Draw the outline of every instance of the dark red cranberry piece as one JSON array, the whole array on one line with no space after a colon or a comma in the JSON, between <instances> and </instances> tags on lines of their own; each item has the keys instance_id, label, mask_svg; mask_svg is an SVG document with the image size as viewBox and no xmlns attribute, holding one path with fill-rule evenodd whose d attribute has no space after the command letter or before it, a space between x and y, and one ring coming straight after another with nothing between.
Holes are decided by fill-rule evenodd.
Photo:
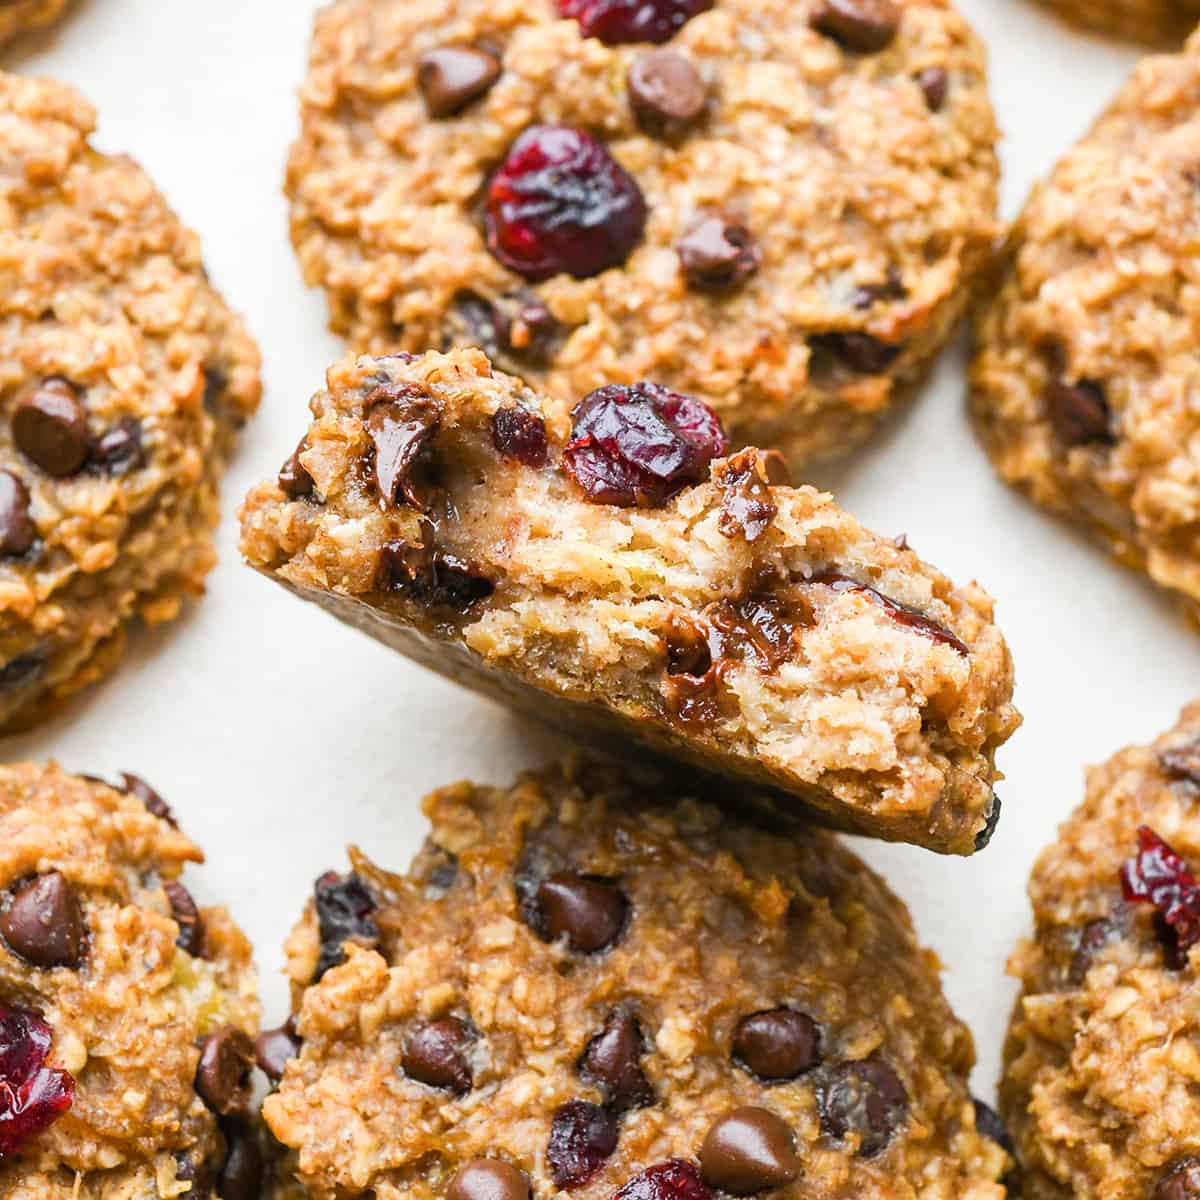
<instances>
[{"instance_id":1,"label":"dark red cranberry piece","mask_svg":"<svg viewBox=\"0 0 1200 1200\"><path fill-rule=\"evenodd\" d=\"M1046 386L1043 399L1047 416L1059 441L1068 447L1092 444L1111 444L1115 441L1111 428L1111 414L1102 385L1096 381L1082 380L1072 384L1056 378Z\"/></svg>"},{"instance_id":2,"label":"dark red cranberry piece","mask_svg":"<svg viewBox=\"0 0 1200 1200\"><path fill-rule=\"evenodd\" d=\"M592 502L626 506L659 506L686 485L704 480L711 461L727 452L728 442L717 415L702 402L650 383L629 385L608 385L589 394L573 410L572 439L564 452L564 466Z\"/></svg>"},{"instance_id":3,"label":"dark red cranberry piece","mask_svg":"<svg viewBox=\"0 0 1200 1200\"><path fill-rule=\"evenodd\" d=\"M376 909L375 901L359 878L354 873L342 877L331 871L319 877L315 884L314 893L320 940L320 955L314 981L320 979L326 971L344 961L344 943L352 939L372 944L378 940L379 931L373 915Z\"/></svg>"},{"instance_id":4,"label":"dark red cranberry piece","mask_svg":"<svg viewBox=\"0 0 1200 1200\"><path fill-rule=\"evenodd\" d=\"M594 37L609 45L643 42L660 43L667 41L690 19L712 8L715 0L558 0L559 13L565 18L573 18L578 22L585 37Z\"/></svg>"},{"instance_id":5,"label":"dark red cranberry piece","mask_svg":"<svg viewBox=\"0 0 1200 1200\"><path fill-rule=\"evenodd\" d=\"M1151 1196L1151 1200L1200 1200L1200 1157L1188 1156L1172 1163L1157 1183Z\"/></svg>"},{"instance_id":6,"label":"dark red cranberry piece","mask_svg":"<svg viewBox=\"0 0 1200 1200\"><path fill-rule=\"evenodd\" d=\"M807 1014L787 1007L780 1007L746 1016L737 1026L733 1040L733 1059L760 1079L766 1081L781 1081L795 1078L817 1065L819 1036L816 1024Z\"/></svg>"},{"instance_id":7,"label":"dark red cranberry piece","mask_svg":"<svg viewBox=\"0 0 1200 1200\"><path fill-rule=\"evenodd\" d=\"M492 437L495 448L501 454L531 468L543 467L547 461L548 447L545 421L540 415L517 405L499 408L492 416Z\"/></svg>"},{"instance_id":8,"label":"dark red cranberry piece","mask_svg":"<svg viewBox=\"0 0 1200 1200\"><path fill-rule=\"evenodd\" d=\"M622 264L641 239L646 219L646 204L636 181L617 163L602 144L585 132L570 127L534 126L517 138L487 187L485 224L489 249L502 264L529 279L543 279L562 272L582 279Z\"/></svg>"},{"instance_id":9,"label":"dark red cranberry piece","mask_svg":"<svg viewBox=\"0 0 1200 1200\"><path fill-rule=\"evenodd\" d=\"M1154 905L1159 921L1157 926L1168 964L1174 969L1182 969L1186 964L1189 949L1200 940L1200 886L1179 854L1163 839L1146 825L1138 828L1138 852L1122 865L1120 876L1126 901L1145 901Z\"/></svg>"},{"instance_id":10,"label":"dark red cranberry piece","mask_svg":"<svg viewBox=\"0 0 1200 1200\"><path fill-rule=\"evenodd\" d=\"M844 1063L833 1069L819 1095L819 1112L822 1129L829 1136L839 1140L855 1137L858 1142L857 1154L862 1157L871 1157L881 1152L908 1117L908 1097L905 1087L892 1068L879 1058Z\"/></svg>"},{"instance_id":11,"label":"dark red cranberry piece","mask_svg":"<svg viewBox=\"0 0 1200 1200\"><path fill-rule=\"evenodd\" d=\"M623 931L629 913L629 901L616 884L609 880L562 871L550 875L537 887L527 913L534 931L544 940L552 941L565 936L571 949L577 953L590 954L610 948Z\"/></svg>"},{"instance_id":12,"label":"dark red cranberry piece","mask_svg":"<svg viewBox=\"0 0 1200 1200\"><path fill-rule=\"evenodd\" d=\"M710 1194L702 1179L698 1166L691 1162L678 1159L671 1159L648 1168L631 1179L615 1193L613 1200L710 1200Z\"/></svg>"},{"instance_id":13,"label":"dark red cranberry piece","mask_svg":"<svg viewBox=\"0 0 1200 1200\"><path fill-rule=\"evenodd\" d=\"M622 1009L615 1009L608 1017L602 1029L588 1044L579 1064L579 1072L586 1081L601 1089L608 1104L621 1111L645 1106L654 1102L654 1093L639 1063L646 1047L637 1018Z\"/></svg>"},{"instance_id":14,"label":"dark red cranberry piece","mask_svg":"<svg viewBox=\"0 0 1200 1200\"><path fill-rule=\"evenodd\" d=\"M614 1113L602 1107L583 1101L573 1101L560 1107L552 1118L547 1157L555 1187L566 1189L582 1186L597 1173L616 1148L618 1140L618 1120Z\"/></svg>"},{"instance_id":15,"label":"dark red cranberry piece","mask_svg":"<svg viewBox=\"0 0 1200 1200\"><path fill-rule=\"evenodd\" d=\"M1200 737L1190 742L1173 747L1161 753L1159 760L1163 771L1172 780L1193 784L1200 787Z\"/></svg>"},{"instance_id":16,"label":"dark red cranberry piece","mask_svg":"<svg viewBox=\"0 0 1200 1200\"><path fill-rule=\"evenodd\" d=\"M419 1025L410 1031L404 1041L402 1060L403 1069L410 1078L431 1087L445 1089L460 1097L471 1090L473 1079L468 1053L473 1033L464 1021L452 1016Z\"/></svg>"},{"instance_id":17,"label":"dark red cranberry piece","mask_svg":"<svg viewBox=\"0 0 1200 1200\"><path fill-rule=\"evenodd\" d=\"M32 1011L17 1006L0 1003L0 1163L23 1148L26 1143L44 1131L69 1108L74 1098L75 1082L66 1070L45 1066L52 1039L52 1028Z\"/></svg>"}]
</instances>

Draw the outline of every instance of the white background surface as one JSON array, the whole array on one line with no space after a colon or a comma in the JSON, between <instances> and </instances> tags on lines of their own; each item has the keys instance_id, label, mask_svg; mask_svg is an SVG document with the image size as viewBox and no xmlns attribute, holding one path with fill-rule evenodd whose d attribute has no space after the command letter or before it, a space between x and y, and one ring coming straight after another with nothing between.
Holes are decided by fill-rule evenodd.
<instances>
[{"instance_id":1,"label":"white background surface","mask_svg":"<svg viewBox=\"0 0 1200 1200\"><path fill-rule=\"evenodd\" d=\"M303 431L308 398L343 347L325 328L324 298L305 289L289 246L281 182L316 0L83 0L59 30L7 54L4 68L58 77L79 87L100 110L99 147L139 158L186 221L201 232L210 273L232 305L244 312L265 356L266 399L225 484L220 564L207 597L176 625L142 636L118 673L48 727L0 746L7 758L54 756L70 768L99 774L130 768L155 784L208 853L209 863L188 876L199 898L226 901L257 946L267 1019L277 1023L287 1008L280 945L319 871L344 864L343 845L356 840L385 865L402 870L425 831L417 804L424 791L465 776L498 783L549 756L553 743L539 731L399 658L252 574L236 556L234 509L249 486L274 471ZM914 848L858 843L912 908L921 936L943 957L950 1000L974 1029L980 1058L975 1088L990 1097L1014 988L1003 972L1006 954L1029 923L1024 888L1033 858L1081 795L1081 766L1160 732L1200 686L1200 637L1152 587L998 484L966 425L960 352L951 352L916 404L854 461L821 474L845 506L884 535L906 532L920 553L960 581L976 576L998 599L998 619L1013 649L1025 726L1002 752L1004 815L991 848L972 860L948 860ZM989 44L995 100L1003 133L1004 215L1013 215L1028 187L1084 129L1135 61L1133 50L1071 33L1025 0L959 0Z\"/></svg>"}]
</instances>

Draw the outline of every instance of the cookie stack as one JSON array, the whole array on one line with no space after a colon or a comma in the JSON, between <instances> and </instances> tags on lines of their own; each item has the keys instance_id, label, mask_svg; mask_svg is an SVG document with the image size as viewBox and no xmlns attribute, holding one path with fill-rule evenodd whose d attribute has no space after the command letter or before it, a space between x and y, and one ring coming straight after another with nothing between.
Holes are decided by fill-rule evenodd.
<instances>
[{"instance_id":1,"label":"cookie stack","mask_svg":"<svg viewBox=\"0 0 1200 1200\"><path fill-rule=\"evenodd\" d=\"M1011 657L983 589L952 581L899 538L879 537L793 473L853 449L916 387L975 295L971 410L1000 475L1097 532L1193 609L1200 604L1200 411L1193 397L1200 34L1177 56L1151 58L1027 206L1000 250L994 125L980 40L946 0L335 0L319 13L287 181L294 248L354 353L330 368L294 450L241 507L241 550L250 567L415 661L551 725L588 748L499 789L458 783L425 799L431 834L406 875L362 854L320 876L285 946L293 1012L279 1028L262 1031L249 944L223 909L199 907L179 876L202 857L160 795L132 774L115 783L34 765L0 767L0 1195L18 1200L549 1200L933 1198L1200 1196L1192 949L1200 940L1199 707L1151 748L1126 750L1090 776L1087 799L1033 871L1036 933L1011 962L1024 987L1010 1029L999 1117L967 1088L975 1051L901 902L830 830L966 856L986 848L1001 815L996 754L1018 727ZM70 88L0 74L0 581L0 729L27 728L110 668L134 624L173 618L212 566L219 475L260 393L258 350L205 276L197 245L138 166L89 145L95 114ZM58 14L61 3L0 8L0 39Z\"/></svg>"}]
</instances>

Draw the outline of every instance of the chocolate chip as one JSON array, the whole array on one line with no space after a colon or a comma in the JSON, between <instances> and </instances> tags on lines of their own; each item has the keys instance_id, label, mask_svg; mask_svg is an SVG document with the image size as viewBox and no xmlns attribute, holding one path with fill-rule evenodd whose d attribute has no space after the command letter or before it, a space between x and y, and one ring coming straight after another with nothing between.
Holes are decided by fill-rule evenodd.
<instances>
[{"instance_id":1,"label":"chocolate chip","mask_svg":"<svg viewBox=\"0 0 1200 1200\"><path fill-rule=\"evenodd\" d=\"M805 1013L786 1007L780 1007L748 1015L740 1021L734 1033L732 1049L734 1061L763 1081L778 1081L792 1079L813 1068L818 1063L819 1033L816 1023Z\"/></svg>"},{"instance_id":2,"label":"chocolate chip","mask_svg":"<svg viewBox=\"0 0 1200 1200\"><path fill-rule=\"evenodd\" d=\"M432 1087L445 1089L459 1096L465 1095L472 1087L472 1070L467 1054L472 1038L472 1032L466 1023L458 1018L448 1017L422 1024L409 1032L404 1041L402 1059L403 1070L410 1078Z\"/></svg>"},{"instance_id":3,"label":"chocolate chip","mask_svg":"<svg viewBox=\"0 0 1200 1200\"><path fill-rule=\"evenodd\" d=\"M791 1129L777 1114L765 1108L747 1106L734 1109L718 1119L709 1130L700 1148L699 1157L703 1178L710 1187L741 1196L787 1185L799 1176L801 1168Z\"/></svg>"},{"instance_id":4,"label":"chocolate chip","mask_svg":"<svg viewBox=\"0 0 1200 1200\"><path fill-rule=\"evenodd\" d=\"M601 1030L588 1044L579 1063L579 1072L586 1081L601 1089L607 1104L620 1111L646 1106L654 1102L654 1093L640 1065L645 1046L639 1023L630 1013L618 1008L610 1013Z\"/></svg>"},{"instance_id":5,"label":"chocolate chip","mask_svg":"<svg viewBox=\"0 0 1200 1200\"><path fill-rule=\"evenodd\" d=\"M289 499L298 500L312 496L314 489L314 482L311 476L300 460L300 456L307 448L307 440L303 438L294 451L284 463L277 476L278 486Z\"/></svg>"},{"instance_id":6,"label":"chocolate chip","mask_svg":"<svg viewBox=\"0 0 1200 1200\"><path fill-rule=\"evenodd\" d=\"M873 307L876 303L907 298L908 293L898 272L892 266L883 282L864 284L856 287L851 297L851 306L859 311L865 311Z\"/></svg>"},{"instance_id":7,"label":"chocolate chip","mask_svg":"<svg viewBox=\"0 0 1200 1200\"><path fill-rule=\"evenodd\" d=\"M223 400L229 384L228 376L219 366L207 365L204 369L204 388L202 402L206 411L215 416L220 414Z\"/></svg>"},{"instance_id":8,"label":"chocolate chip","mask_svg":"<svg viewBox=\"0 0 1200 1200\"><path fill-rule=\"evenodd\" d=\"M386 506L395 506L401 493L409 505L418 508L423 507L409 477L415 463L435 435L440 421L440 408L418 386L410 384L380 386L369 400L376 400L366 419L366 428L374 446L374 476L379 493Z\"/></svg>"},{"instance_id":9,"label":"chocolate chip","mask_svg":"<svg viewBox=\"0 0 1200 1200\"><path fill-rule=\"evenodd\" d=\"M492 438L494 447L501 454L533 469L543 467L547 461L548 447L545 421L541 415L517 405L511 405L497 409L492 418Z\"/></svg>"},{"instance_id":10,"label":"chocolate chip","mask_svg":"<svg viewBox=\"0 0 1200 1200\"><path fill-rule=\"evenodd\" d=\"M752 544L763 536L775 518L778 510L769 490L781 477L786 479L786 466L778 452L765 452L749 448L727 459L713 478L723 490L718 526L720 533L729 539L740 538Z\"/></svg>"},{"instance_id":11,"label":"chocolate chip","mask_svg":"<svg viewBox=\"0 0 1200 1200\"><path fill-rule=\"evenodd\" d=\"M174 827L178 828L178 823L170 807L160 794L141 778L129 772L121 772L123 787L118 789L140 800L151 815L167 822Z\"/></svg>"},{"instance_id":12,"label":"chocolate chip","mask_svg":"<svg viewBox=\"0 0 1200 1200\"><path fill-rule=\"evenodd\" d=\"M1160 766L1165 774L1174 781L1189 783L1200 787L1200 737L1190 742L1175 746L1161 753L1159 757Z\"/></svg>"},{"instance_id":13,"label":"chocolate chip","mask_svg":"<svg viewBox=\"0 0 1200 1200\"><path fill-rule=\"evenodd\" d=\"M0 471L0 554L11 557L20 556L30 549L36 538L36 529L30 515L30 495L24 483L10 471Z\"/></svg>"},{"instance_id":14,"label":"chocolate chip","mask_svg":"<svg viewBox=\"0 0 1200 1200\"><path fill-rule=\"evenodd\" d=\"M176 943L180 948L195 957L204 957L205 928L200 912L188 890L178 880L167 881L163 886L172 910L173 917L179 927Z\"/></svg>"},{"instance_id":15,"label":"chocolate chip","mask_svg":"<svg viewBox=\"0 0 1200 1200\"><path fill-rule=\"evenodd\" d=\"M60 377L50 377L22 398L15 407L11 420L12 437L17 447L28 459L54 477L65 477L77 473L87 460L91 442L86 410L74 385Z\"/></svg>"},{"instance_id":16,"label":"chocolate chip","mask_svg":"<svg viewBox=\"0 0 1200 1200\"><path fill-rule=\"evenodd\" d=\"M445 1194L445 1200L530 1200L530 1185L526 1175L511 1165L496 1159L476 1158L463 1165L454 1176Z\"/></svg>"},{"instance_id":17,"label":"chocolate chip","mask_svg":"<svg viewBox=\"0 0 1200 1200\"><path fill-rule=\"evenodd\" d=\"M1115 440L1111 428L1111 415L1102 385L1088 379L1072 384L1056 378L1047 385L1043 396L1046 414L1058 440L1068 447L1090 444L1112 444Z\"/></svg>"},{"instance_id":18,"label":"chocolate chip","mask_svg":"<svg viewBox=\"0 0 1200 1200\"><path fill-rule=\"evenodd\" d=\"M931 112L939 112L943 107L948 91L949 78L944 68L936 66L924 69L917 74L916 80L924 95L927 106Z\"/></svg>"},{"instance_id":19,"label":"chocolate chip","mask_svg":"<svg viewBox=\"0 0 1200 1200\"><path fill-rule=\"evenodd\" d=\"M493 55L477 48L447 46L430 51L422 56L417 65L417 81L430 117L441 118L456 114L487 93L499 79L502 69L500 61Z\"/></svg>"},{"instance_id":20,"label":"chocolate chip","mask_svg":"<svg viewBox=\"0 0 1200 1200\"><path fill-rule=\"evenodd\" d=\"M644 52L635 59L628 70L627 85L631 107L640 127L652 136L671 137L679 135L697 120L705 110L707 99L707 87L698 69L685 55L669 49L658 49Z\"/></svg>"},{"instance_id":21,"label":"chocolate chip","mask_svg":"<svg viewBox=\"0 0 1200 1200\"><path fill-rule=\"evenodd\" d=\"M136 418L122 418L119 422L106 431L95 444L91 454L90 465L109 475L121 475L142 464L142 425Z\"/></svg>"},{"instance_id":22,"label":"chocolate chip","mask_svg":"<svg viewBox=\"0 0 1200 1200\"><path fill-rule=\"evenodd\" d=\"M563 327L547 306L532 292L522 290L507 294L493 302L465 289L456 294L451 307L452 321L458 331L455 340L480 347L492 360L511 359L520 364L543 366L552 362L562 337Z\"/></svg>"},{"instance_id":23,"label":"chocolate chip","mask_svg":"<svg viewBox=\"0 0 1200 1200\"><path fill-rule=\"evenodd\" d=\"M1015 1151L1013 1142L1004 1123L996 1111L982 1101L973 1097L976 1129L983 1136L997 1144L1015 1159Z\"/></svg>"},{"instance_id":24,"label":"chocolate chip","mask_svg":"<svg viewBox=\"0 0 1200 1200\"><path fill-rule=\"evenodd\" d=\"M990 842L998 826L1002 811L1002 801L996 793L992 792L983 825L976 834L974 845L975 852L985 849Z\"/></svg>"},{"instance_id":25,"label":"chocolate chip","mask_svg":"<svg viewBox=\"0 0 1200 1200\"><path fill-rule=\"evenodd\" d=\"M196 1091L209 1109L221 1116L234 1116L247 1112L251 1097L251 1071L255 1062L254 1043L244 1031L228 1024L204 1038L200 1045L200 1058L195 1080Z\"/></svg>"},{"instance_id":26,"label":"chocolate chip","mask_svg":"<svg viewBox=\"0 0 1200 1200\"><path fill-rule=\"evenodd\" d=\"M545 879L538 888L534 897L532 917L535 930L544 941L553 941L564 934L571 949L579 953L594 953L608 948L618 939L625 924L629 908L628 900L614 882L568 872L558 872Z\"/></svg>"},{"instance_id":27,"label":"chocolate chip","mask_svg":"<svg viewBox=\"0 0 1200 1200\"><path fill-rule=\"evenodd\" d=\"M696 217L675 246L683 272L689 284L696 287L721 290L736 287L757 270L761 262L761 251L752 234L741 222L710 214Z\"/></svg>"},{"instance_id":28,"label":"chocolate chip","mask_svg":"<svg viewBox=\"0 0 1200 1200\"><path fill-rule=\"evenodd\" d=\"M290 1018L280 1028L261 1032L254 1041L256 1064L273 1083L277 1083L282 1076L287 1062L299 1055L301 1048L301 1043L296 1031L295 1018Z\"/></svg>"},{"instance_id":29,"label":"chocolate chip","mask_svg":"<svg viewBox=\"0 0 1200 1200\"><path fill-rule=\"evenodd\" d=\"M1200 1157L1188 1156L1172 1163L1157 1183L1152 1194L1152 1200L1197 1200L1200 1196Z\"/></svg>"},{"instance_id":30,"label":"chocolate chip","mask_svg":"<svg viewBox=\"0 0 1200 1200\"><path fill-rule=\"evenodd\" d=\"M372 945L378 940L379 931L373 915L376 908L375 901L357 875L340 876L331 871L319 876L314 886L314 901L319 930L320 952L314 982L320 979L328 970L345 960L344 943L353 940Z\"/></svg>"},{"instance_id":31,"label":"chocolate chip","mask_svg":"<svg viewBox=\"0 0 1200 1200\"><path fill-rule=\"evenodd\" d=\"M47 665L45 650L36 649L12 660L0 668L0 692L10 693L25 687L31 687L39 681L44 673Z\"/></svg>"},{"instance_id":32,"label":"chocolate chip","mask_svg":"<svg viewBox=\"0 0 1200 1200\"><path fill-rule=\"evenodd\" d=\"M593 1177L616 1148L619 1134L618 1120L615 1114L604 1108L584 1101L574 1101L560 1107L553 1116L546 1156L554 1186L565 1189L581 1186Z\"/></svg>"},{"instance_id":33,"label":"chocolate chip","mask_svg":"<svg viewBox=\"0 0 1200 1200\"><path fill-rule=\"evenodd\" d=\"M1077 987L1082 985L1096 957L1109 945L1125 936L1128 930L1130 914L1127 906L1121 905L1108 915L1088 922L1079 932L1067 975L1067 981L1072 986Z\"/></svg>"},{"instance_id":34,"label":"chocolate chip","mask_svg":"<svg viewBox=\"0 0 1200 1200\"><path fill-rule=\"evenodd\" d=\"M903 350L903 346L887 343L866 332L848 331L812 335L808 341L819 362L814 364L814 371L820 371L819 356L827 356L843 366L861 374L875 375L885 372Z\"/></svg>"},{"instance_id":35,"label":"chocolate chip","mask_svg":"<svg viewBox=\"0 0 1200 1200\"><path fill-rule=\"evenodd\" d=\"M847 50L860 53L873 53L883 50L891 43L899 29L902 13L894 0L819 0L810 20L810 25L819 32L831 38Z\"/></svg>"},{"instance_id":36,"label":"chocolate chip","mask_svg":"<svg viewBox=\"0 0 1200 1200\"><path fill-rule=\"evenodd\" d=\"M423 543L415 545L399 541L385 543L380 550L378 574L380 589L404 592L412 599L426 605L448 607L465 614L479 601L485 599L495 591L495 584L457 556L434 548L432 526L428 526Z\"/></svg>"},{"instance_id":37,"label":"chocolate chip","mask_svg":"<svg viewBox=\"0 0 1200 1200\"><path fill-rule=\"evenodd\" d=\"M259 1200L263 1194L264 1171L265 1165L261 1147L251 1128L242 1119L227 1119L219 1123L226 1142L226 1155L218 1176L217 1193L221 1200Z\"/></svg>"},{"instance_id":38,"label":"chocolate chip","mask_svg":"<svg viewBox=\"0 0 1200 1200\"><path fill-rule=\"evenodd\" d=\"M822 1129L827 1135L838 1140L857 1138L857 1154L862 1157L871 1157L881 1152L907 1119L908 1097L904 1086L892 1068L879 1058L844 1063L832 1069L819 1095L819 1112Z\"/></svg>"},{"instance_id":39,"label":"chocolate chip","mask_svg":"<svg viewBox=\"0 0 1200 1200\"><path fill-rule=\"evenodd\" d=\"M13 952L39 968L65 967L76 968L81 962L87 929L85 918L74 888L59 871L52 871L29 880L14 888L0 916L0 932Z\"/></svg>"}]
</instances>

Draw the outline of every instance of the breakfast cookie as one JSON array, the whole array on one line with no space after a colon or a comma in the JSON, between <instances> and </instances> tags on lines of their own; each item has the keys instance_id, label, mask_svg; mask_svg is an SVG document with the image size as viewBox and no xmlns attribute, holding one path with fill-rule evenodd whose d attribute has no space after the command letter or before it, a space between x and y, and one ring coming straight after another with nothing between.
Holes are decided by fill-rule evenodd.
<instances>
[{"instance_id":1,"label":"breakfast cookie","mask_svg":"<svg viewBox=\"0 0 1200 1200\"><path fill-rule=\"evenodd\" d=\"M1193 245L1200 223L1196 202L1196 164L1200 159L1200 34L1179 55L1144 59L1110 108L1031 197L1012 234L995 286L974 316L977 349L972 367L972 407L985 445L1003 478L1021 487L1037 502L1082 523L1110 545L1119 560L1146 570L1157 583L1175 590L1200 614L1200 410L1195 401L1200 379L1195 333L1200 317L1200 261Z\"/></svg>"},{"instance_id":2,"label":"breakfast cookie","mask_svg":"<svg viewBox=\"0 0 1200 1200\"><path fill-rule=\"evenodd\" d=\"M47 27L59 18L67 7L69 0L0 0L0 47L23 33Z\"/></svg>"},{"instance_id":3,"label":"breakfast cookie","mask_svg":"<svg viewBox=\"0 0 1200 1200\"><path fill-rule=\"evenodd\" d=\"M947 0L377 0L336 0L318 14L302 104L302 131L287 168L292 235L306 278L328 292L333 328L369 353L474 346L550 395L574 398L602 385L648 380L701 397L719 413L735 443L777 447L795 464L847 451L918 378L958 321L970 285L997 231L995 131L981 43Z\"/></svg>"},{"instance_id":4,"label":"breakfast cookie","mask_svg":"<svg viewBox=\"0 0 1200 1200\"><path fill-rule=\"evenodd\" d=\"M95 113L75 92L59 83L0 76L0 731L28 725L111 668L134 621L158 622L175 617L185 596L199 593L214 559L212 532L217 516L217 483L235 431L254 410L260 394L258 350L206 279L196 236L181 225L147 177L129 158L102 156L88 145Z\"/></svg>"},{"instance_id":5,"label":"breakfast cookie","mask_svg":"<svg viewBox=\"0 0 1200 1200\"><path fill-rule=\"evenodd\" d=\"M519 1200L568 1193L580 1200L706 1200L711 1195L999 1200L1006 1155L978 1131L966 1083L974 1047L940 992L937 959L918 945L904 904L836 839L811 827L787 838L730 818L656 774L641 776L569 760L504 790L459 783L424 801L434 832L408 875L393 875L353 850L351 874L325 873L286 948L296 1016L265 1064L282 1080L263 1108L270 1130L295 1153L299 1177L317 1200Z\"/></svg>"},{"instance_id":6,"label":"breakfast cookie","mask_svg":"<svg viewBox=\"0 0 1200 1200\"><path fill-rule=\"evenodd\" d=\"M1009 650L992 620L992 602L977 586L957 587L904 546L871 534L815 489L785 485L779 455L750 449L729 457L720 423L703 403L650 384L599 388L567 414L472 351L341 361L312 403L313 424L277 479L252 491L243 509L242 550L253 567L420 662L577 733L631 736L690 761L782 789L780 812L810 807L839 827L965 855L985 843L996 818L994 754L1016 727Z\"/></svg>"},{"instance_id":7,"label":"breakfast cookie","mask_svg":"<svg viewBox=\"0 0 1200 1200\"><path fill-rule=\"evenodd\" d=\"M1180 44L1195 27L1200 17L1200 0L1042 0L1066 20L1079 27L1150 45Z\"/></svg>"},{"instance_id":8,"label":"breakfast cookie","mask_svg":"<svg viewBox=\"0 0 1200 1200\"><path fill-rule=\"evenodd\" d=\"M1185 710L1177 726L1148 747L1127 748L1088 773L1085 801L1061 828L1058 841L1039 857L1029 886L1035 921L1034 938L1019 947L1009 965L1024 987L1008 1035L1000 1102L1024 1165L1024 1200L1185 1200L1200 1194L1200 982L1200 951L1193 950L1200 938L1200 707L1199 702Z\"/></svg>"},{"instance_id":9,"label":"breakfast cookie","mask_svg":"<svg viewBox=\"0 0 1200 1200\"><path fill-rule=\"evenodd\" d=\"M162 799L140 779L127 775L119 789L48 766L0 766L0 1195L11 1200L260 1200L261 1148L248 1116L258 1006L250 946L223 908L200 908L179 878L185 866L204 857L178 827Z\"/></svg>"}]
</instances>

